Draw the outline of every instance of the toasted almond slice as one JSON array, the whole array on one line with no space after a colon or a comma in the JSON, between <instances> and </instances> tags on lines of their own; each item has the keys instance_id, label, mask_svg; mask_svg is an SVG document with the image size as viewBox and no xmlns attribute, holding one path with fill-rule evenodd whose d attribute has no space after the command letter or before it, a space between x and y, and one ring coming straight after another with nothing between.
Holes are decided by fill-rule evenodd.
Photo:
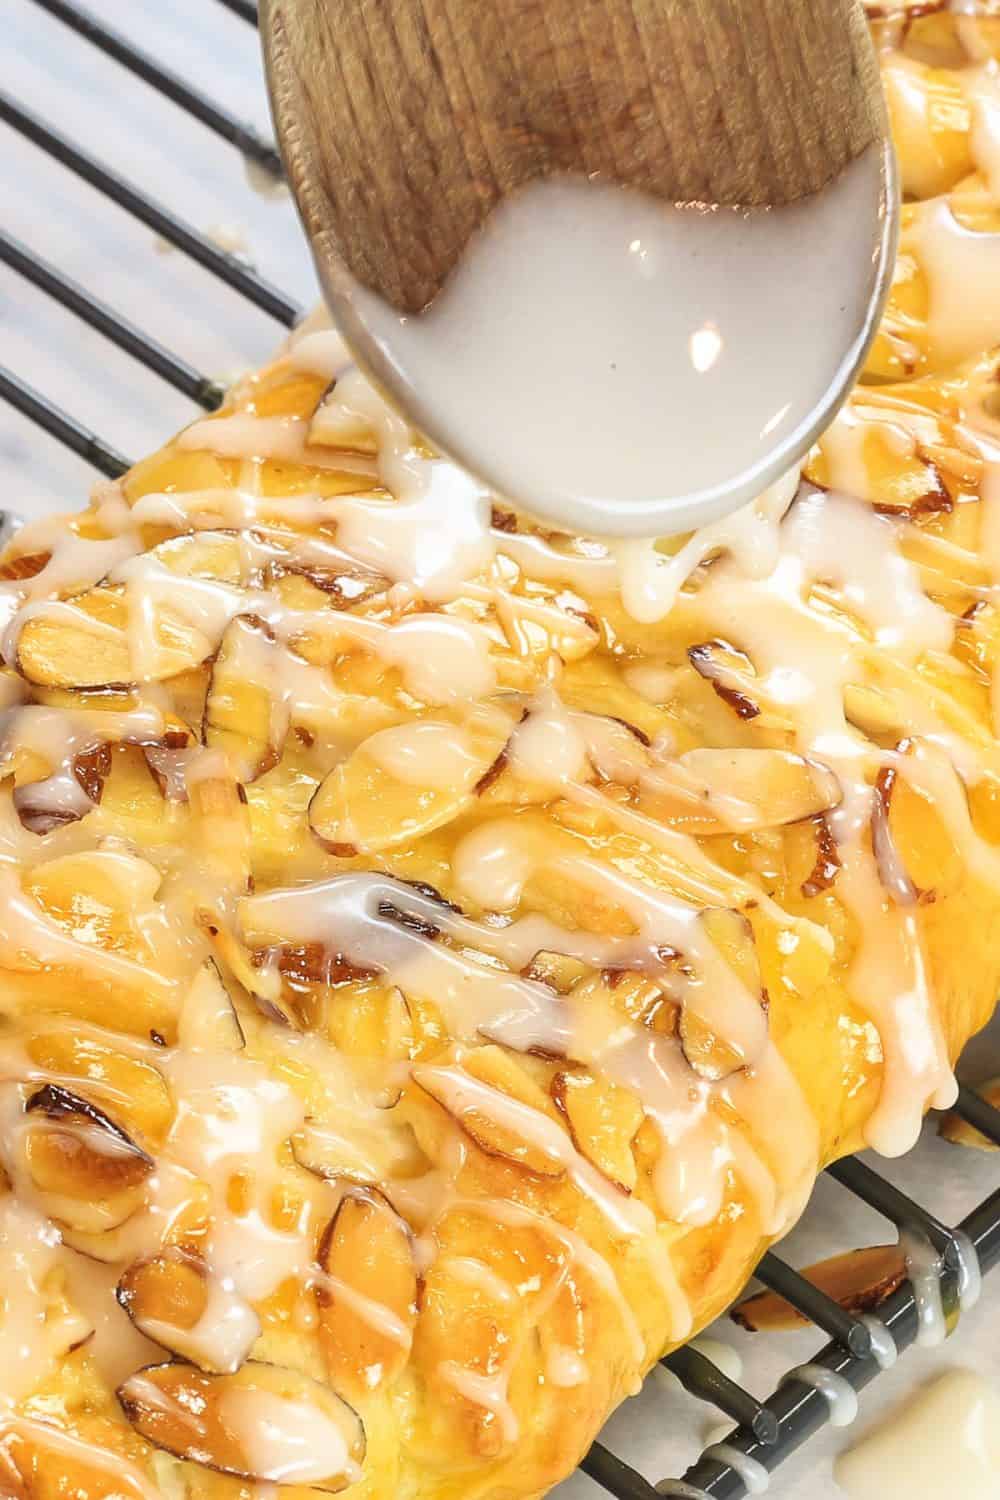
<instances>
[{"instance_id":1,"label":"toasted almond slice","mask_svg":"<svg viewBox=\"0 0 1000 1500\"><path fill-rule=\"evenodd\" d=\"M760 1032L762 1041L766 1036L766 1006L759 960L751 924L743 913L724 908L710 908L700 914L699 923L721 957L732 971L740 985L759 1001L762 1011ZM719 1034L698 1010L696 994L681 1006L678 1025L681 1046L688 1063L701 1077L711 1081L721 1080L753 1060L738 1046Z\"/></svg>"},{"instance_id":2,"label":"toasted almond slice","mask_svg":"<svg viewBox=\"0 0 1000 1500\"><path fill-rule=\"evenodd\" d=\"M720 640L712 640L689 647L687 655L694 669L709 682L718 697L730 707L744 721L760 716L761 708L754 695L757 690L755 675L749 657Z\"/></svg>"},{"instance_id":3,"label":"toasted almond slice","mask_svg":"<svg viewBox=\"0 0 1000 1500\"><path fill-rule=\"evenodd\" d=\"M551 1082L552 1097L565 1115L575 1146L594 1166L625 1192L631 1193L636 1185L637 1171L632 1151L632 1142L642 1123L644 1114L641 1102L631 1091L593 1073L580 1070L557 1073Z\"/></svg>"},{"instance_id":4,"label":"toasted almond slice","mask_svg":"<svg viewBox=\"0 0 1000 1500\"><path fill-rule=\"evenodd\" d=\"M699 917L699 924L713 945L744 987L763 1001L763 985L759 957L751 923L744 913L730 908L705 908Z\"/></svg>"},{"instance_id":5,"label":"toasted almond slice","mask_svg":"<svg viewBox=\"0 0 1000 1500\"><path fill-rule=\"evenodd\" d=\"M1000 1148L955 1112L949 1112L942 1117L939 1124L939 1133L942 1138L951 1143L989 1152L996 1151ZM975 1091L993 1108L1000 1109L1000 1078L994 1078L976 1086Z\"/></svg>"},{"instance_id":6,"label":"toasted almond slice","mask_svg":"<svg viewBox=\"0 0 1000 1500\"><path fill-rule=\"evenodd\" d=\"M260 1483L307 1486L335 1493L358 1481L365 1452L364 1429L356 1413L330 1389L298 1372L251 1360L234 1374L211 1375L184 1364L163 1364L145 1368L126 1380L116 1393L125 1415L140 1436L157 1448L210 1469Z\"/></svg>"},{"instance_id":7,"label":"toasted almond slice","mask_svg":"<svg viewBox=\"0 0 1000 1500\"><path fill-rule=\"evenodd\" d=\"M34 1185L42 1195L49 1215L73 1229L86 1233L98 1233L121 1226L144 1201L145 1183L155 1169L155 1162L109 1115L87 1100L60 1086L49 1084L33 1093L24 1107L29 1120L24 1137L24 1162Z\"/></svg>"},{"instance_id":8,"label":"toasted almond slice","mask_svg":"<svg viewBox=\"0 0 1000 1500\"><path fill-rule=\"evenodd\" d=\"M276 646L273 636L263 622L252 617L238 616L227 625L212 666L205 708L203 739L207 746L225 751L241 782L250 783L278 763L288 724L288 713L277 693L279 667L275 659Z\"/></svg>"},{"instance_id":9,"label":"toasted almond slice","mask_svg":"<svg viewBox=\"0 0 1000 1500\"><path fill-rule=\"evenodd\" d=\"M343 1122L310 1119L290 1138L293 1158L305 1170L325 1180L346 1182L373 1187L392 1178L413 1176L421 1170L422 1157L412 1131L401 1123L397 1124L390 1111L382 1111L370 1119L354 1109Z\"/></svg>"},{"instance_id":10,"label":"toasted almond slice","mask_svg":"<svg viewBox=\"0 0 1000 1500\"><path fill-rule=\"evenodd\" d=\"M906 1277L905 1259L898 1244L866 1247L841 1254L803 1269L800 1274L848 1311L859 1313L872 1310L895 1290ZM767 1290L746 1299L733 1308L730 1315L734 1321L751 1331L776 1331L808 1326L808 1319L783 1298Z\"/></svg>"},{"instance_id":11,"label":"toasted almond slice","mask_svg":"<svg viewBox=\"0 0 1000 1500\"><path fill-rule=\"evenodd\" d=\"M226 623L239 610L242 559L237 535L223 532L201 532L169 539L127 564L129 583L106 581L64 603L40 611L28 618L17 640L16 667L29 681L50 686L76 689L127 684L137 676L161 681L200 665L214 652ZM134 589L143 596L147 638L142 664L133 660L134 641L130 633L130 591Z\"/></svg>"},{"instance_id":12,"label":"toasted almond slice","mask_svg":"<svg viewBox=\"0 0 1000 1500\"><path fill-rule=\"evenodd\" d=\"M906 713L897 700L878 688L859 684L846 684L843 694L845 718L853 725L871 738L878 739L890 737L895 740L904 732Z\"/></svg>"},{"instance_id":13,"label":"toasted almond slice","mask_svg":"<svg viewBox=\"0 0 1000 1500\"><path fill-rule=\"evenodd\" d=\"M723 1039L693 1010L681 1008L678 1025L681 1047L685 1058L695 1073L707 1081L718 1082L745 1066L746 1060L737 1048Z\"/></svg>"},{"instance_id":14,"label":"toasted almond slice","mask_svg":"<svg viewBox=\"0 0 1000 1500\"><path fill-rule=\"evenodd\" d=\"M232 977L248 993L261 1014L281 1025L297 1027L300 1023L294 1007L284 992L280 975L271 970L255 968L249 954L228 926L223 925L218 913L203 908L195 911L195 921L211 944L222 971Z\"/></svg>"},{"instance_id":15,"label":"toasted almond slice","mask_svg":"<svg viewBox=\"0 0 1000 1500\"><path fill-rule=\"evenodd\" d=\"M174 1104L163 1074L147 1061L131 1056L96 1037L80 1034L61 1026L58 1030L46 1028L25 1039L25 1049L32 1062L46 1073L74 1079L74 1092L86 1100L112 1112L132 1137L151 1150L156 1150L164 1141L174 1120Z\"/></svg>"},{"instance_id":16,"label":"toasted almond slice","mask_svg":"<svg viewBox=\"0 0 1000 1500\"><path fill-rule=\"evenodd\" d=\"M307 434L307 443L311 446L315 445L363 453L376 453L377 443L370 420L352 409L337 395L337 387L335 383L326 393L313 414Z\"/></svg>"},{"instance_id":17,"label":"toasted almond slice","mask_svg":"<svg viewBox=\"0 0 1000 1500\"><path fill-rule=\"evenodd\" d=\"M103 586L48 612L42 610L25 621L17 640L15 663L18 672L31 683L58 688L89 688L127 684L132 678L132 665L127 632L127 605L123 589Z\"/></svg>"},{"instance_id":18,"label":"toasted almond slice","mask_svg":"<svg viewBox=\"0 0 1000 1500\"><path fill-rule=\"evenodd\" d=\"M549 1096L507 1052L492 1044L465 1052L461 1067L421 1066L413 1069L412 1080L440 1104L482 1150L548 1178L563 1175L571 1145L565 1136L562 1121Z\"/></svg>"},{"instance_id":19,"label":"toasted almond slice","mask_svg":"<svg viewBox=\"0 0 1000 1500\"><path fill-rule=\"evenodd\" d=\"M189 836L203 863L212 874L221 878L232 891L242 894L249 889L251 871L250 822L245 791L239 782L223 772L222 774L187 779L189 804L191 815Z\"/></svg>"},{"instance_id":20,"label":"toasted almond slice","mask_svg":"<svg viewBox=\"0 0 1000 1500\"><path fill-rule=\"evenodd\" d=\"M317 1259L325 1275L317 1284L321 1338L329 1380L350 1398L392 1382L407 1364L416 1320L417 1281L409 1232L397 1215L383 1201L351 1192L343 1198L321 1241Z\"/></svg>"},{"instance_id":21,"label":"toasted almond slice","mask_svg":"<svg viewBox=\"0 0 1000 1500\"><path fill-rule=\"evenodd\" d=\"M77 853L62 855L34 866L25 874L24 888L49 917L74 934L84 930L88 944L125 953L140 951L135 924L149 913L162 877L152 864L136 856L112 850L87 850Z\"/></svg>"},{"instance_id":22,"label":"toasted almond slice","mask_svg":"<svg viewBox=\"0 0 1000 1500\"><path fill-rule=\"evenodd\" d=\"M866 483L857 492L858 498L866 501L883 514L911 517L950 512L953 508L953 501L938 469L920 445L915 443L911 456L899 452L897 427L895 435L885 422L867 421L861 427L862 462ZM857 427L852 434L845 426L846 418L842 417L820 440L819 457L812 465L818 477L814 480L826 489L829 465L824 463L825 457L836 461L836 453L846 442L852 446L857 444ZM807 477L813 478L813 473L807 470Z\"/></svg>"},{"instance_id":23,"label":"toasted almond slice","mask_svg":"<svg viewBox=\"0 0 1000 1500\"><path fill-rule=\"evenodd\" d=\"M509 736L510 722L505 715L492 715L478 723L454 724L443 720L421 719L377 731L325 779L314 796L309 811L310 826L320 842L334 853L375 852L409 843L454 820L474 799L476 786L495 763Z\"/></svg>"},{"instance_id":24,"label":"toasted almond slice","mask_svg":"<svg viewBox=\"0 0 1000 1500\"><path fill-rule=\"evenodd\" d=\"M522 977L541 983L561 994L566 994L590 973L589 966L581 961L560 953L540 950L535 953L527 966L521 971Z\"/></svg>"},{"instance_id":25,"label":"toasted almond slice","mask_svg":"<svg viewBox=\"0 0 1000 1500\"><path fill-rule=\"evenodd\" d=\"M207 1265L196 1256L175 1247L169 1247L151 1258L134 1262L123 1275L116 1289L117 1299L139 1331L148 1338L211 1374L235 1373L247 1359L260 1333L260 1322L250 1305L234 1290L213 1277Z\"/></svg>"},{"instance_id":26,"label":"toasted almond slice","mask_svg":"<svg viewBox=\"0 0 1000 1500\"><path fill-rule=\"evenodd\" d=\"M210 957L201 966L183 1000L178 1021L177 1040L180 1047L188 1051L222 1053L241 1051L245 1045L245 1037L233 1004L218 967Z\"/></svg>"},{"instance_id":27,"label":"toasted almond slice","mask_svg":"<svg viewBox=\"0 0 1000 1500\"><path fill-rule=\"evenodd\" d=\"M390 579L370 568L344 560L343 564L330 567L291 558L269 564L266 575L268 582L275 581L282 601L295 608L312 608L329 606L340 609L346 609L364 602L392 587ZM301 600L298 593L299 585L302 589Z\"/></svg>"},{"instance_id":28,"label":"toasted almond slice","mask_svg":"<svg viewBox=\"0 0 1000 1500\"><path fill-rule=\"evenodd\" d=\"M341 1052L352 1057L378 1059L390 1062L403 1062L414 1054L415 1038L413 1018L407 997L397 986L379 985L367 988L363 995L355 997L351 1004L336 1008L329 1022L329 1038Z\"/></svg>"},{"instance_id":29,"label":"toasted almond slice","mask_svg":"<svg viewBox=\"0 0 1000 1500\"><path fill-rule=\"evenodd\" d=\"M894 766L884 766L878 774L873 790L870 821L871 844L880 883L897 906L908 907L916 905L920 895L901 858L894 839L890 821L893 796L898 774Z\"/></svg>"},{"instance_id":30,"label":"toasted almond slice","mask_svg":"<svg viewBox=\"0 0 1000 1500\"><path fill-rule=\"evenodd\" d=\"M142 713L136 692L125 686L118 688L82 689L47 687L36 687L32 694L33 706L66 710L71 714L74 725L92 733L95 744L127 744L142 747L161 747L165 749L181 749L190 744L193 738L191 727L185 718L173 709L163 706L155 712Z\"/></svg>"},{"instance_id":31,"label":"toasted almond slice","mask_svg":"<svg viewBox=\"0 0 1000 1500\"><path fill-rule=\"evenodd\" d=\"M772 749L739 748L725 749L705 749L690 750L678 758L681 766L695 778L702 797L707 800L725 826L745 830L774 827L801 821L833 809L843 798L839 779L828 767L790 752Z\"/></svg>"}]
</instances>

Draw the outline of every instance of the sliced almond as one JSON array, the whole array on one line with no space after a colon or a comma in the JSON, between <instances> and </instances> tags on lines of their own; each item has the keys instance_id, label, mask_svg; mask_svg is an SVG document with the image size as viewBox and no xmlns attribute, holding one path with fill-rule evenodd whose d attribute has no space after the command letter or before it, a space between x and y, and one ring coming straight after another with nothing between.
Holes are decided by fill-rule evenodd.
<instances>
[{"instance_id":1,"label":"sliced almond","mask_svg":"<svg viewBox=\"0 0 1000 1500\"><path fill-rule=\"evenodd\" d=\"M591 972L588 965L581 961L564 954L540 950L535 953L527 966L521 971L522 977L545 985L561 994L566 994Z\"/></svg>"},{"instance_id":2,"label":"sliced almond","mask_svg":"<svg viewBox=\"0 0 1000 1500\"><path fill-rule=\"evenodd\" d=\"M377 731L323 781L310 803L309 818L313 833L333 854L372 853L409 843L454 820L475 798L477 785L490 770L506 744L511 723L499 714L482 724L457 725L444 720L421 719Z\"/></svg>"},{"instance_id":3,"label":"sliced almond","mask_svg":"<svg viewBox=\"0 0 1000 1500\"><path fill-rule=\"evenodd\" d=\"M710 908L700 914L699 924L742 987L758 1000L762 1011L762 1035L766 1033L766 1009L759 958L751 924L743 913L727 908ZM681 1046L687 1061L699 1076L710 1081L719 1081L751 1061L740 1048L719 1034L697 1010L697 1001L695 996L681 1006L678 1024Z\"/></svg>"},{"instance_id":4,"label":"sliced almond","mask_svg":"<svg viewBox=\"0 0 1000 1500\"><path fill-rule=\"evenodd\" d=\"M79 969L103 969L113 974L116 957L145 958L147 949L140 932L142 922L150 916L161 880L160 872L146 860L116 850L90 849L39 862L23 873L24 891L54 923L81 941ZM150 972L145 985L152 992L163 991L166 981ZM89 965L85 956L86 949L93 955ZM137 981L143 970L135 967Z\"/></svg>"},{"instance_id":5,"label":"sliced almond","mask_svg":"<svg viewBox=\"0 0 1000 1500\"><path fill-rule=\"evenodd\" d=\"M242 1050L245 1045L245 1037L232 1001L216 963L210 957L201 965L182 1002L177 1027L177 1043L184 1050L196 1052L229 1053Z\"/></svg>"},{"instance_id":6,"label":"sliced almond","mask_svg":"<svg viewBox=\"0 0 1000 1500\"><path fill-rule=\"evenodd\" d=\"M837 420L820 440L817 455L806 468L806 477L824 488L829 487L830 472L835 474L840 453L846 447L853 453L860 445L864 482L853 492L883 514L911 516L951 512L953 500L936 465L927 459L919 442L914 441L912 453L900 452L899 425L874 418L860 417L848 411Z\"/></svg>"},{"instance_id":7,"label":"sliced almond","mask_svg":"<svg viewBox=\"0 0 1000 1500\"><path fill-rule=\"evenodd\" d=\"M157 1448L204 1467L258 1483L307 1486L335 1493L358 1481L365 1453L364 1429L356 1413L330 1389L298 1372L251 1360L234 1374L206 1374L186 1364L163 1364L145 1368L126 1380L116 1393L126 1417L140 1436Z\"/></svg>"},{"instance_id":8,"label":"sliced almond","mask_svg":"<svg viewBox=\"0 0 1000 1500\"><path fill-rule=\"evenodd\" d=\"M760 716L761 708L754 695L757 691L755 675L749 657L718 639L690 646L687 655L695 670L708 681L719 698L743 720L749 720Z\"/></svg>"},{"instance_id":9,"label":"sliced almond","mask_svg":"<svg viewBox=\"0 0 1000 1500\"><path fill-rule=\"evenodd\" d=\"M448 1112L480 1149L545 1177L559 1177L565 1172L568 1146L561 1118L548 1095L510 1054L492 1044L470 1050L463 1055L461 1067L420 1066L413 1069L412 1080Z\"/></svg>"},{"instance_id":10,"label":"sliced almond","mask_svg":"<svg viewBox=\"0 0 1000 1500\"><path fill-rule=\"evenodd\" d=\"M132 677L132 664L127 631L128 610L123 588L100 587L71 601L72 615L62 607L58 613L41 611L26 621L18 636L15 663L18 672L31 683L59 688L86 688L128 684Z\"/></svg>"},{"instance_id":11,"label":"sliced almond","mask_svg":"<svg viewBox=\"0 0 1000 1500\"><path fill-rule=\"evenodd\" d=\"M326 393L313 414L307 433L307 444L363 453L376 453L378 445L370 420L352 409L338 396L336 382Z\"/></svg>"},{"instance_id":12,"label":"sliced almond","mask_svg":"<svg viewBox=\"0 0 1000 1500\"><path fill-rule=\"evenodd\" d=\"M409 1359L417 1311L417 1280L409 1231L396 1214L380 1200L350 1192L342 1200L321 1241L317 1259L325 1275L317 1284L321 1339L329 1378L334 1387L350 1396L372 1391L396 1379Z\"/></svg>"},{"instance_id":13,"label":"sliced almond","mask_svg":"<svg viewBox=\"0 0 1000 1500\"><path fill-rule=\"evenodd\" d=\"M367 1117L359 1109L348 1110L345 1121L310 1120L290 1138L293 1158L303 1169L324 1180L374 1187L392 1178L403 1178L417 1175L425 1163L411 1129L400 1121L388 1110L380 1110Z\"/></svg>"},{"instance_id":14,"label":"sliced almond","mask_svg":"<svg viewBox=\"0 0 1000 1500\"><path fill-rule=\"evenodd\" d=\"M365 992L354 997L351 1004L335 1008L329 1023L329 1037L336 1047L347 1056L383 1060L387 1062L403 1062L413 1056L415 1045L415 1033L411 1009L404 992L395 985L367 986Z\"/></svg>"},{"instance_id":15,"label":"sliced almond","mask_svg":"<svg viewBox=\"0 0 1000 1500\"><path fill-rule=\"evenodd\" d=\"M905 731L908 710L896 697L879 688L868 685L846 684L843 695L845 716L848 722L872 739L879 740L889 739L898 740Z\"/></svg>"},{"instance_id":16,"label":"sliced almond","mask_svg":"<svg viewBox=\"0 0 1000 1500\"><path fill-rule=\"evenodd\" d=\"M97 1233L120 1227L143 1203L146 1182L155 1170L155 1162L109 1115L86 1099L60 1086L49 1084L33 1093L24 1107L29 1120L24 1137L24 1160L33 1184L43 1196L47 1212L59 1222L85 1233Z\"/></svg>"},{"instance_id":17,"label":"sliced almond","mask_svg":"<svg viewBox=\"0 0 1000 1500\"><path fill-rule=\"evenodd\" d=\"M280 665L275 656L277 648L272 634L262 621L241 615L227 625L212 665L205 708L203 735L205 746L225 751L240 781L249 784L278 763L288 724L288 713L279 694Z\"/></svg>"},{"instance_id":18,"label":"sliced almond","mask_svg":"<svg viewBox=\"0 0 1000 1500\"><path fill-rule=\"evenodd\" d=\"M726 1041L694 1011L682 1007L678 1021L680 1043L686 1060L695 1073L707 1081L717 1082L728 1077L746 1064L746 1060L738 1049Z\"/></svg>"},{"instance_id":19,"label":"sliced almond","mask_svg":"<svg viewBox=\"0 0 1000 1500\"><path fill-rule=\"evenodd\" d=\"M161 681L200 665L214 652L228 617L238 612L240 602L241 558L239 541L235 534L204 532L169 539L134 562L142 568L128 586L142 592L147 604L150 659L142 664L142 677ZM86 688L128 684L135 676L130 629L130 605L126 584L105 582L75 597L57 611L40 611L27 620L18 637L16 667L31 682L57 687Z\"/></svg>"},{"instance_id":20,"label":"sliced almond","mask_svg":"<svg viewBox=\"0 0 1000 1500\"><path fill-rule=\"evenodd\" d=\"M842 788L836 775L828 767L788 751L737 747L729 749L696 749L679 756L679 765L696 780L696 789L725 826L747 831L790 824L819 815L836 807L842 799Z\"/></svg>"},{"instance_id":21,"label":"sliced almond","mask_svg":"<svg viewBox=\"0 0 1000 1500\"><path fill-rule=\"evenodd\" d=\"M801 1275L848 1311L856 1314L871 1311L896 1290L907 1274L904 1256L897 1244L862 1248L841 1254L803 1269ZM809 1320L781 1296L766 1290L740 1302L731 1312L732 1320L751 1331L776 1331L808 1326Z\"/></svg>"},{"instance_id":22,"label":"sliced almond","mask_svg":"<svg viewBox=\"0 0 1000 1500\"><path fill-rule=\"evenodd\" d=\"M251 872L251 830L246 795L241 784L223 769L220 774L188 779L188 797L190 810L189 837L194 850L207 870L222 880L230 890L242 894L249 889Z\"/></svg>"},{"instance_id":23,"label":"sliced almond","mask_svg":"<svg viewBox=\"0 0 1000 1500\"><path fill-rule=\"evenodd\" d=\"M270 564L267 570L267 582L277 581L283 600L294 607L300 607L297 594L282 587L286 580L299 580L309 591L303 595L300 606L306 608L327 605L340 609L350 608L386 591L391 585L391 580L371 569L358 565L349 565L345 558L344 565L329 568L293 559L288 561L281 561ZM314 591L318 591L320 598L316 598Z\"/></svg>"},{"instance_id":24,"label":"sliced almond","mask_svg":"<svg viewBox=\"0 0 1000 1500\"><path fill-rule=\"evenodd\" d=\"M699 924L709 940L742 985L763 1002L763 983L759 957L752 925L744 913L731 908L718 907L705 909L699 916Z\"/></svg>"},{"instance_id":25,"label":"sliced almond","mask_svg":"<svg viewBox=\"0 0 1000 1500\"><path fill-rule=\"evenodd\" d=\"M636 1185L637 1170L631 1146L644 1118L642 1103L631 1091L593 1073L580 1070L557 1073L553 1079L551 1089L554 1101L564 1114L577 1150L624 1192L631 1193Z\"/></svg>"},{"instance_id":26,"label":"sliced almond","mask_svg":"<svg viewBox=\"0 0 1000 1500\"><path fill-rule=\"evenodd\" d=\"M150 1150L158 1149L167 1136L174 1119L174 1104L164 1077L154 1066L94 1036L77 1033L62 1025L58 1030L46 1028L26 1038L23 1046L34 1066L48 1073L74 1079L73 1091L88 1102L111 1112L131 1136Z\"/></svg>"},{"instance_id":27,"label":"sliced almond","mask_svg":"<svg viewBox=\"0 0 1000 1500\"><path fill-rule=\"evenodd\" d=\"M938 1127L940 1136L948 1142L988 1152L997 1151L1000 1147L984 1135L955 1112L949 1112L942 1117ZM1000 1078L995 1078L976 1086L975 1091L990 1105L995 1109L1000 1109Z\"/></svg>"},{"instance_id":28,"label":"sliced almond","mask_svg":"<svg viewBox=\"0 0 1000 1500\"><path fill-rule=\"evenodd\" d=\"M280 1025L298 1027L300 1022L292 999L285 993L280 974L255 967L250 955L236 936L215 912L202 908L195 913L195 920L211 944L221 970L232 977L247 992L261 1014Z\"/></svg>"},{"instance_id":29,"label":"sliced almond","mask_svg":"<svg viewBox=\"0 0 1000 1500\"><path fill-rule=\"evenodd\" d=\"M214 1278L206 1264L199 1258L173 1246L148 1259L134 1262L123 1275L116 1289L117 1299L136 1327L146 1337L211 1374L225 1374L237 1371L248 1357L260 1333L260 1323L251 1306L233 1290Z\"/></svg>"},{"instance_id":30,"label":"sliced almond","mask_svg":"<svg viewBox=\"0 0 1000 1500\"><path fill-rule=\"evenodd\" d=\"M897 906L908 907L917 904L920 894L904 865L894 839L890 821L893 796L898 774L894 766L882 767L877 777L872 794L870 825L872 849L880 882Z\"/></svg>"}]
</instances>

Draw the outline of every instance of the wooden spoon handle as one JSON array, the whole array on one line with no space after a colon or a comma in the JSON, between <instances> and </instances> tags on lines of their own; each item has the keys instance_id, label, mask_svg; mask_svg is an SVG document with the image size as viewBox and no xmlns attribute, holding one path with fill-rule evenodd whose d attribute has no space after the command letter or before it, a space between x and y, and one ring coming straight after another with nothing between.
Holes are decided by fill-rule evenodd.
<instances>
[{"instance_id":1,"label":"wooden spoon handle","mask_svg":"<svg viewBox=\"0 0 1000 1500\"><path fill-rule=\"evenodd\" d=\"M475 0L262 0L262 20L270 85L290 179L334 297L348 294L350 277L381 293L401 311L417 312L433 299L473 234L500 200L538 175L568 171L630 184L667 200L781 205L817 190L881 135L877 68L859 0Z\"/></svg>"}]
</instances>

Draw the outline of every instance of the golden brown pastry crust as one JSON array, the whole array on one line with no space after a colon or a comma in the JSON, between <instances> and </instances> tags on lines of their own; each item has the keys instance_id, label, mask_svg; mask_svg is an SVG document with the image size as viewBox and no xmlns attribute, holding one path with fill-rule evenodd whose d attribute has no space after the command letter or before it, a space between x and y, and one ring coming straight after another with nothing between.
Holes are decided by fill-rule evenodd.
<instances>
[{"instance_id":1,"label":"golden brown pastry crust","mask_svg":"<svg viewBox=\"0 0 1000 1500\"><path fill-rule=\"evenodd\" d=\"M0 821L3 1032L1 1262L12 1285L0 1338L32 1352L8 1377L0 1446L14 1489L47 1500L71 1478L80 1494L248 1495L254 1477L369 1496L535 1496L566 1474L655 1358L723 1310L769 1241L793 1221L821 1164L864 1143L904 1149L929 1102L948 1103L951 1060L992 1011L999 973L996 697L996 359L948 319L955 224L976 230L974 275L997 227L982 128L991 76L967 49L1000 50L989 5L982 23L939 6L874 6L907 191L950 198L907 205L900 279L861 387L804 472L736 519L672 546L578 547L497 505L418 446L341 357L333 335L314 332L120 483L100 486L83 515L25 529L0 563L10 607ZM249 1431L263 1413L279 1433L270 1447ZM296 1432L316 1461L291 1463Z\"/></svg>"}]
</instances>

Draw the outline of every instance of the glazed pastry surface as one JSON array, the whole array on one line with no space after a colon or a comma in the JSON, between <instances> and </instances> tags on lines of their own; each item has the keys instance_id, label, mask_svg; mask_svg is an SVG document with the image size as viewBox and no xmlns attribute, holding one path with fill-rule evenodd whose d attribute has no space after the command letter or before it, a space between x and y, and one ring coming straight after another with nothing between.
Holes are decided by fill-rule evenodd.
<instances>
[{"instance_id":1,"label":"glazed pastry surface","mask_svg":"<svg viewBox=\"0 0 1000 1500\"><path fill-rule=\"evenodd\" d=\"M118 482L99 485L83 513L26 526L0 557L3 641L0 813L0 1455L3 1489L28 1498L247 1500L267 1485L380 1499L537 1496L568 1473L654 1360L715 1317L802 1209L821 1165L866 1143L890 1155L909 1149L926 1108L953 1102L953 1059L992 1012L1000 970L1000 612L1000 73L1000 6L871 4L907 200L898 275L882 332L853 399L805 465L744 511L689 538L607 545L541 530L425 447L363 378L332 331L307 325L275 363Z\"/></svg>"}]
</instances>

